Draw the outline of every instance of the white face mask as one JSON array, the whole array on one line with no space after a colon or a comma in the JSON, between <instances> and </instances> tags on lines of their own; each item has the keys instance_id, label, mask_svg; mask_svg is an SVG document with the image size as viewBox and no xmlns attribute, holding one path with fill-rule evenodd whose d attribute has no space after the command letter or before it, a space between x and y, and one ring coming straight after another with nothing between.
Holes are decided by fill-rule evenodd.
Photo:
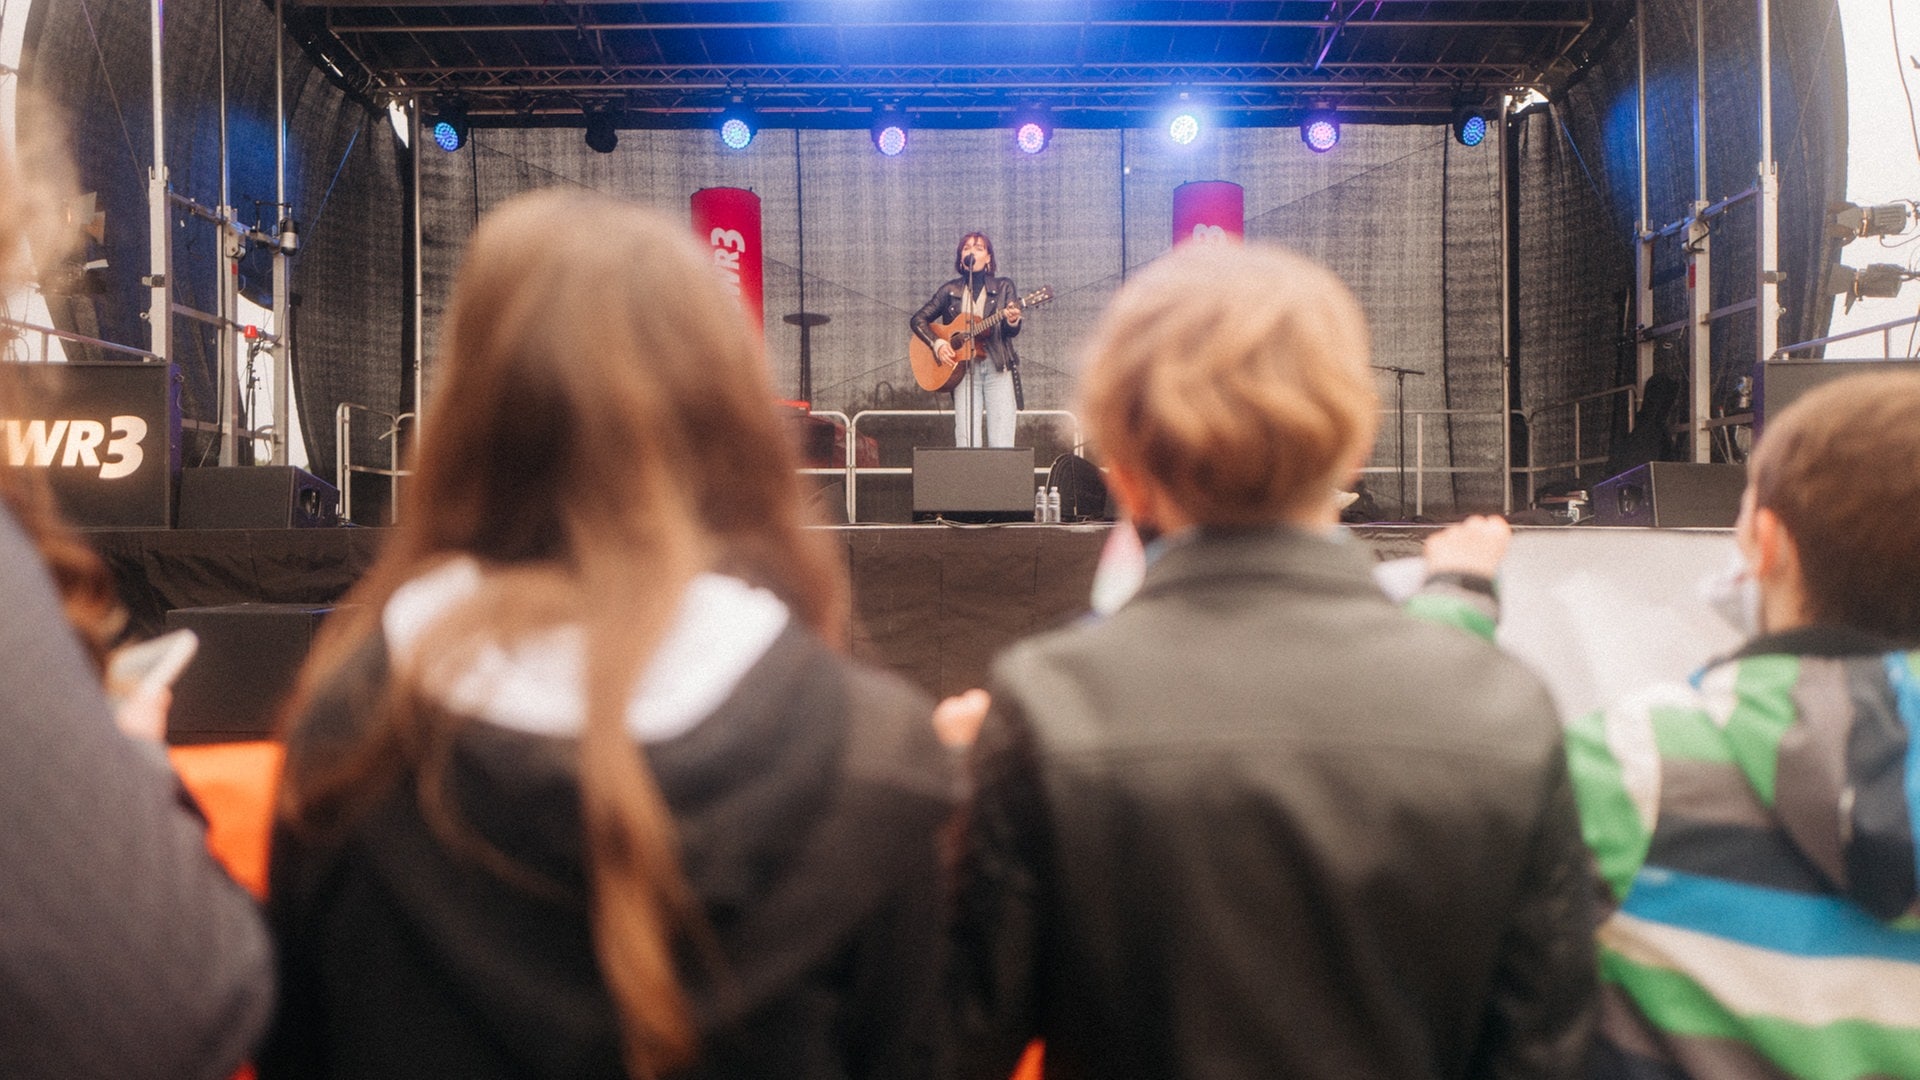
<instances>
[{"instance_id":1,"label":"white face mask","mask_svg":"<svg viewBox=\"0 0 1920 1080\"><path fill-rule=\"evenodd\" d=\"M1746 638L1756 637L1763 632L1761 613L1761 593L1758 583L1742 558L1737 553L1729 566L1719 573L1703 581L1700 586L1700 597L1720 616Z\"/></svg>"},{"instance_id":2,"label":"white face mask","mask_svg":"<svg viewBox=\"0 0 1920 1080\"><path fill-rule=\"evenodd\" d=\"M1112 614L1137 592L1144 579L1148 558L1145 545L1131 523L1123 518L1111 530L1095 569L1090 606L1094 613L1103 616Z\"/></svg>"}]
</instances>

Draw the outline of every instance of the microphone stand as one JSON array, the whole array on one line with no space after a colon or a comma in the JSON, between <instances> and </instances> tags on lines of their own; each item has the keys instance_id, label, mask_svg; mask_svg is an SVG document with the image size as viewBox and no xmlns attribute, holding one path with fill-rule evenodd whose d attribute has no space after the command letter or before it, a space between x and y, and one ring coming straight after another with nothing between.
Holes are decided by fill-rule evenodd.
<instances>
[{"instance_id":1,"label":"microphone stand","mask_svg":"<svg viewBox=\"0 0 1920 1080\"><path fill-rule=\"evenodd\" d=\"M1407 514L1406 491L1405 434L1406 412L1404 400L1404 382L1407 375L1424 376L1427 372L1390 365L1373 365L1375 370L1392 373L1396 380L1396 398L1398 497L1400 512L1404 519L1412 520Z\"/></svg>"}]
</instances>

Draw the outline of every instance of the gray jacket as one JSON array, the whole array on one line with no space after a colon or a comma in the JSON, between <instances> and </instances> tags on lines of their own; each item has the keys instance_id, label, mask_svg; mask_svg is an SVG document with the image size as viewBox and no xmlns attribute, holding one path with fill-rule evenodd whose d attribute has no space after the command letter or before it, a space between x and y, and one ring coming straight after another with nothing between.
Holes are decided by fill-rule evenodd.
<instances>
[{"instance_id":1,"label":"gray jacket","mask_svg":"<svg viewBox=\"0 0 1920 1080\"><path fill-rule=\"evenodd\" d=\"M37 555L10 514L0 509L0 802L0 1075L12 1080L44 1079L226 1078L253 1049L273 1008L271 954L264 924L252 899L219 868L206 850L203 821L188 806L157 748L136 745L114 727L102 690L65 618Z\"/></svg>"}]
</instances>

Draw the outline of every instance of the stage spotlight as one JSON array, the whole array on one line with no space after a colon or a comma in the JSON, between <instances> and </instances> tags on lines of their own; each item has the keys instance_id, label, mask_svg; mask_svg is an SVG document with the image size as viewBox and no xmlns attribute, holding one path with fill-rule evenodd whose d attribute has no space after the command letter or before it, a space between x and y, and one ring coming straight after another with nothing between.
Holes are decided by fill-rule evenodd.
<instances>
[{"instance_id":1,"label":"stage spotlight","mask_svg":"<svg viewBox=\"0 0 1920 1080\"><path fill-rule=\"evenodd\" d=\"M1863 207L1849 202L1839 202L1830 205L1831 218L1828 235L1849 241L1859 237L1897 235L1904 232L1916 211L1905 201Z\"/></svg>"},{"instance_id":2,"label":"stage spotlight","mask_svg":"<svg viewBox=\"0 0 1920 1080\"><path fill-rule=\"evenodd\" d=\"M1325 153L1334 148L1340 140L1340 125L1335 115L1331 112L1309 113L1302 121L1300 128L1300 136L1309 149L1316 153Z\"/></svg>"},{"instance_id":3,"label":"stage spotlight","mask_svg":"<svg viewBox=\"0 0 1920 1080\"><path fill-rule=\"evenodd\" d=\"M614 151L618 144L617 117L614 110L610 108L599 108L587 111L585 119L585 142L588 147L598 153L609 154Z\"/></svg>"},{"instance_id":4,"label":"stage spotlight","mask_svg":"<svg viewBox=\"0 0 1920 1080\"><path fill-rule=\"evenodd\" d=\"M458 102L441 106L426 116L426 129L440 149L449 153L457 151L466 143L470 128L465 107Z\"/></svg>"},{"instance_id":5,"label":"stage spotlight","mask_svg":"<svg viewBox=\"0 0 1920 1080\"><path fill-rule=\"evenodd\" d=\"M1032 155L1041 153L1049 145L1053 131L1050 119L1042 109L1025 109L1014 114L1011 124L1017 148L1023 153Z\"/></svg>"},{"instance_id":6,"label":"stage spotlight","mask_svg":"<svg viewBox=\"0 0 1920 1080\"><path fill-rule=\"evenodd\" d=\"M1487 114L1480 109L1461 109L1456 111L1453 120L1453 132L1456 139L1462 146L1477 147L1485 140L1490 130Z\"/></svg>"},{"instance_id":7,"label":"stage spotlight","mask_svg":"<svg viewBox=\"0 0 1920 1080\"><path fill-rule=\"evenodd\" d=\"M1042 152L1050 142L1051 130L1044 122L1037 119L1025 119L1018 124L1015 131L1016 146L1023 152L1030 155Z\"/></svg>"},{"instance_id":8,"label":"stage spotlight","mask_svg":"<svg viewBox=\"0 0 1920 1080\"><path fill-rule=\"evenodd\" d=\"M908 126L904 116L891 108L882 112L873 124L870 134L875 147L883 156L894 157L904 152L908 139Z\"/></svg>"},{"instance_id":9,"label":"stage spotlight","mask_svg":"<svg viewBox=\"0 0 1920 1080\"><path fill-rule=\"evenodd\" d=\"M751 113L738 106L721 113L718 131L721 142L727 149L737 151L745 150L750 144L757 130L757 125Z\"/></svg>"},{"instance_id":10,"label":"stage spotlight","mask_svg":"<svg viewBox=\"0 0 1920 1080\"><path fill-rule=\"evenodd\" d=\"M1844 311L1850 312L1854 303L1863 298L1897 298L1904 282L1920 275L1896 264L1874 264L1858 269L1837 263L1832 269L1831 286L1833 291L1846 296Z\"/></svg>"},{"instance_id":11,"label":"stage spotlight","mask_svg":"<svg viewBox=\"0 0 1920 1080\"><path fill-rule=\"evenodd\" d=\"M1168 125L1168 136L1176 145L1187 146L1195 142L1201 131L1201 123L1197 114L1191 111L1183 110L1173 115Z\"/></svg>"}]
</instances>

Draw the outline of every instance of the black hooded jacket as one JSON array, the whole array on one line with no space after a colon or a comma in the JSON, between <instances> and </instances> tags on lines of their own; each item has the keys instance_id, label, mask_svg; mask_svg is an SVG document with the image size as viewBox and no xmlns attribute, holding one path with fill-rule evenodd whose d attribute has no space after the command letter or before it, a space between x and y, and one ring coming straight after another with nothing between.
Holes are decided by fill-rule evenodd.
<instances>
[{"instance_id":1,"label":"black hooded jacket","mask_svg":"<svg viewBox=\"0 0 1920 1080\"><path fill-rule=\"evenodd\" d=\"M700 1039L700 1061L672 1078L906 1078L936 1076L944 1066L938 1004L942 895L936 838L956 794L948 756L931 735L928 700L898 680L850 665L803 630L789 626L720 706L689 732L646 746L646 755L677 824L685 875L704 912L719 964L690 959L682 971ZM532 1078L625 1080L616 1013L594 960L574 741L473 721L457 737L450 780L459 819L477 839L550 884L541 890L508 880L442 838L423 815L414 782L397 785L341 836L321 840L277 829L272 856L270 906L287 993L258 1070L263 1080L297 1077ZM388 680L385 642L377 637L316 701L289 748L289 774L337 765L342 736L361 724Z\"/></svg>"}]
</instances>

